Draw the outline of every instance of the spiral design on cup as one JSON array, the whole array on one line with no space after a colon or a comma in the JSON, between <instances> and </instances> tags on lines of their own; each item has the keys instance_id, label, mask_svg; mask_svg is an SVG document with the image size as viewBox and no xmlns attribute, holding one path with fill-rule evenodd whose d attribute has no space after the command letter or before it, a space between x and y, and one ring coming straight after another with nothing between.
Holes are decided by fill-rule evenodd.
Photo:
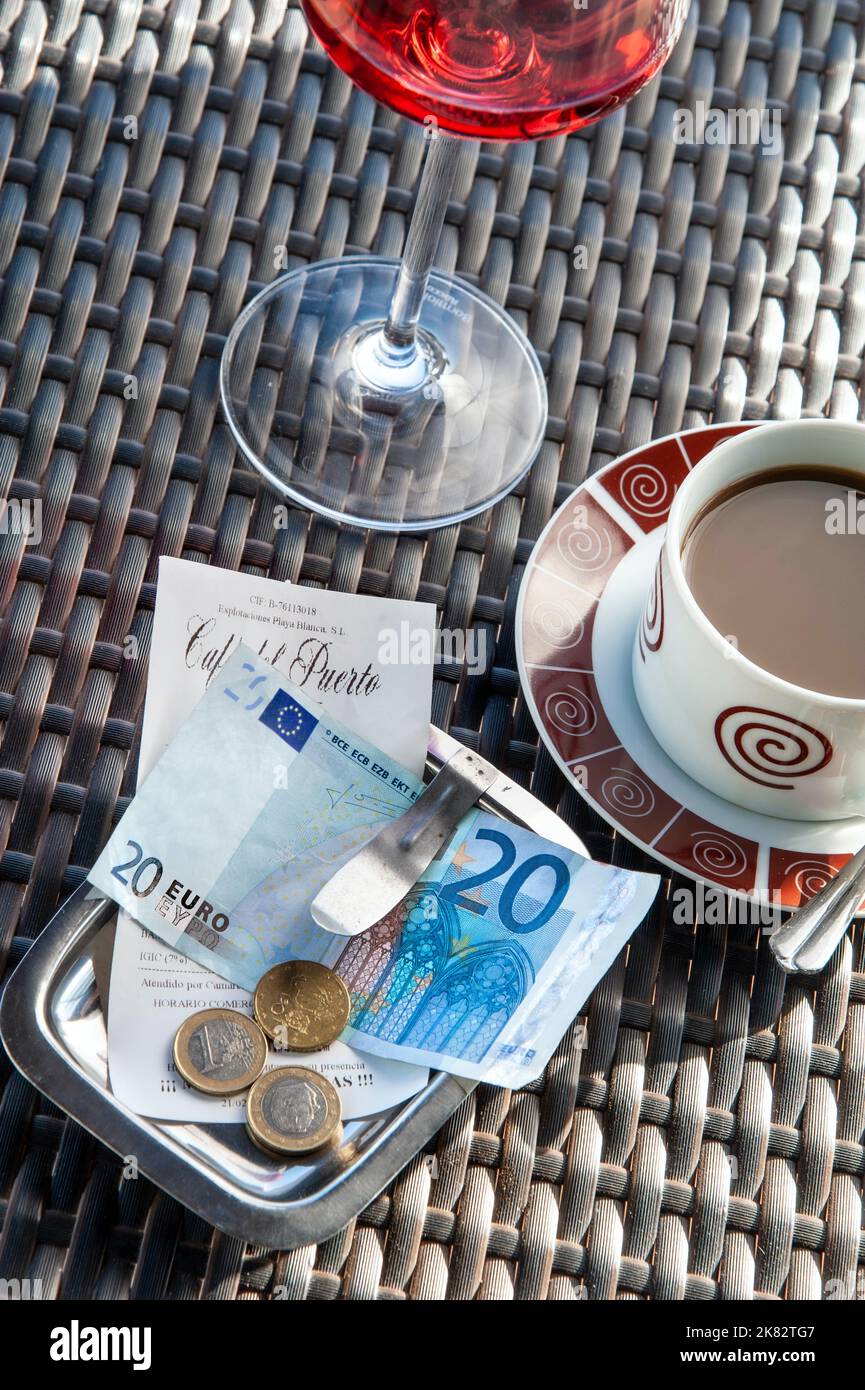
<instances>
[{"instance_id":1,"label":"spiral design on cup","mask_svg":"<svg viewBox=\"0 0 865 1390\"><path fill-rule=\"evenodd\" d=\"M612 539L606 528L600 531L589 525L571 523L558 534L557 545L562 558L573 568L583 571L595 571L604 569L610 564L613 552Z\"/></svg>"},{"instance_id":2,"label":"spiral design on cup","mask_svg":"<svg viewBox=\"0 0 865 1390\"><path fill-rule=\"evenodd\" d=\"M614 812L626 817L641 817L649 814L655 809L656 801L654 792L645 780L629 769L614 767L608 777L602 782L601 797Z\"/></svg>"},{"instance_id":3,"label":"spiral design on cup","mask_svg":"<svg viewBox=\"0 0 865 1390\"><path fill-rule=\"evenodd\" d=\"M660 520L667 514L673 501L674 489L671 482L657 466L643 462L633 464L624 470L619 480L619 487L623 503L635 514L650 519Z\"/></svg>"},{"instance_id":4,"label":"spiral design on cup","mask_svg":"<svg viewBox=\"0 0 865 1390\"><path fill-rule=\"evenodd\" d=\"M559 731L568 735L582 737L592 732L597 722L597 711L588 696L572 687L552 693L545 702L544 711L551 724Z\"/></svg>"},{"instance_id":5,"label":"spiral design on cup","mask_svg":"<svg viewBox=\"0 0 865 1390\"><path fill-rule=\"evenodd\" d=\"M565 599L539 601L532 609L530 620L533 632L549 646L561 651L578 645L583 638L585 625L575 606Z\"/></svg>"},{"instance_id":6,"label":"spiral design on cup","mask_svg":"<svg viewBox=\"0 0 865 1390\"><path fill-rule=\"evenodd\" d=\"M665 627L665 608L662 566L662 556L659 556L654 573L652 586L644 608L639 631L639 648L642 659L645 663L647 651L657 652L662 644Z\"/></svg>"},{"instance_id":7,"label":"spiral design on cup","mask_svg":"<svg viewBox=\"0 0 865 1390\"><path fill-rule=\"evenodd\" d=\"M714 732L717 745L727 762L742 776L753 782L771 789L792 790L795 783L778 779L801 778L817 773L829 763L833 755L833 746L825 735L809 724L778 712L760 707L735 706L724 709L715 721Z\"/></svg>"},{"instance_id":8,"label":"spiral design on cup","mask_svg":"<svg viewBox=\"0 0 865 1390\"><path fill-rule=\"evenodd\" d=\"M747 867L747 857L743 847L721 832L714 830L710 832L695 832L690 836L693 842L692 857L696 866L711 878L733 878L744 872Z\"/></svg>"}]
</instances>

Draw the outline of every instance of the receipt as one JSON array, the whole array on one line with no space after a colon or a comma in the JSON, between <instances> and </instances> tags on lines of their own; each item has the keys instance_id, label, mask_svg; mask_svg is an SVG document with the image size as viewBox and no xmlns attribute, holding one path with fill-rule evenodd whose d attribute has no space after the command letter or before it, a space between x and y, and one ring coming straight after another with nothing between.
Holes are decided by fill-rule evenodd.
<instances>
[{"instance_id":1,"label":"receipt","mask_svg":"<svg viewBox=\"0 0 865 1390\"><path fill-rule=\"evenodd\" d=\"M178 729L242 643L291 681L301 692L414 773L422 772L430 713L435 610L432 605L311 589L165 557L160 564L138 778L142 781ZM249 993L167 947L121 912L118 919L109 998L109 1071L113 1092L136 1112L160 1119L206 1123L237 1122L243 1118L243 1098L208 1098L190 1089L175 1070L171 1048L178 1025L195 1009L218 1006L250 1008ZM322 1070L339 1089L346 1119L378 1112L414 1094L427 1082L427 1068L368 1056L338 1041L322 1053L304 1054L304 1064ZM270 1065L286 1065L286 1053L273 1053ZM412 658L395 661L397 651Z\"/></svg>"}]
</instances>

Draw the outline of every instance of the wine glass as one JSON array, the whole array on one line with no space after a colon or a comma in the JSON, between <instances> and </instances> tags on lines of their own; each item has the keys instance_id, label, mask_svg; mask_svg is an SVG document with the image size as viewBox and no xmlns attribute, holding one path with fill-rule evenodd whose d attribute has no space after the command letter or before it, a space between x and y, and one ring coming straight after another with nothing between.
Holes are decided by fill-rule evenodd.
<instances>
[{"instance_id":1,"label":"wine glass","mask_svg":"<svg viewBox=\"0 0 865 1390\"><path fill-rule=\"evenodd\" d=\"M221 397L233 435L244 456L287 497L337 521L386 531L425 530L468 518L503 498L528 471L542 443L548 410L543 372L530 342L502 307L468 282L432 267L465 137L504 140L535 139L577 129L623 104L660 69L681 30L689 0L301 0L308 22L332 58L360 88L424 127L430 143L402 262L365 255L310 264L275 280L249 303L228 336L221 366Z\"/></svg>"}]
</instances>

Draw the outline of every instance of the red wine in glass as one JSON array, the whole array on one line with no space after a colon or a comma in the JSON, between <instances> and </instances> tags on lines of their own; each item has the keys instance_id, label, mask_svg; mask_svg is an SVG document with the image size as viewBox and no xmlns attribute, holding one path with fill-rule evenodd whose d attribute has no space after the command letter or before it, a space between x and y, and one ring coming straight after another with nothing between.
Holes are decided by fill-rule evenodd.
<instances>
[{"instance_id":1,"label":"red wine in glass","mask_svg":"<svg viewBox=\"0 0 865 1390\"><path fill-rule=\"evenodd\" d=\"M452 134L495 140L537 139L578 128L605 115L632 95L661 67L680 28L685 4L678 0L303 0L303 8L313 30L332 58L359 87L407 117L431 125L433 121Z\"/></svg>"},{"instance_id":2,"label":"red wine in glass","mask_svg":"<svg viewBox=\"0 0 865 1390\"><path fill-rule=\"evenodd\" d=\"M226 418L240 453L288 498L339 523L388 531L425 531L476 516L505 497L528 471L543 441L548 409L543 367L521 327L503 306L466 278L435 269L435 255L467 137L499 141L535 139L577 129L621 105L659 70L680 33L689 0L301 0L308 22L333 59L362 90L425 127L429 136L425 163L401 260L354 254L299 267L267 286L248 304L226 340L219 382Z\"/></svg>"}]
</instances>

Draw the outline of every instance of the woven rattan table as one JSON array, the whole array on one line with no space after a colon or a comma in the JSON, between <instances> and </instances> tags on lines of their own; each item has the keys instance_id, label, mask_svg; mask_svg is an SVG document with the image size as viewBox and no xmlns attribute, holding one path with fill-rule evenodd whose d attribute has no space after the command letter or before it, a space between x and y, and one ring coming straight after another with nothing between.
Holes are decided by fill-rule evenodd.
<instances>
[{"instance_id":1,"label":"woven rattan table","mask_svg":"<svg viewBox=\"0 0 865 1390\"><path fill-rule=\"evenodd\" d=\"M132 791L147 661L123 659L130 633L146 653L160 553L316 585L435 601L446 628L480 628L492 639L483 675L437 667L432 717L560 809L598 855L640 868L648 862L583 805L539 744L515 674L514 613L523 565L551 512L588 473L650 437L713 421L862 414L865 248L860 228L865 132L865 10L851 0L698 2L667 70L624 111L576 137L514 147L467 145L438 259L501 301L531 334L549 378L551 414L542 453L524 485L487 515L425 539L352 533L293 509L288 528L273 531L273 500L237 457L218 410L217 369L224 337L246 299L277 274L272 248L286 245L289 265L364 249L399 255L424 150L423 134L355 90L308 41L300 12L276 0L141 5L138 0L11 0L0 8L0 496L44 501L40 544L2 535L0 966L12 967L89 866ZM352 1226L323 1246L277 1255L221 1236L143 1180L123 1181L120 1161L35 1093L0 1055L0 1278L41 1278L47 1297L537 1299L825 1298L828 1282L865 1274L862 1198L865 1109L865 968L861 930L843 945L823 978L787 984L754 929L676 925L658 909L590 1002L587 1054L565 1041L542 1082L519 1094L480 1088L439 1136L434 1165L420 1156ZM673 113L700 100L725 108L772 104L783 122L783 151L676 143ZM588 247L587 268L574 266L574 245Z\"/></svg>"}]
</instances>

